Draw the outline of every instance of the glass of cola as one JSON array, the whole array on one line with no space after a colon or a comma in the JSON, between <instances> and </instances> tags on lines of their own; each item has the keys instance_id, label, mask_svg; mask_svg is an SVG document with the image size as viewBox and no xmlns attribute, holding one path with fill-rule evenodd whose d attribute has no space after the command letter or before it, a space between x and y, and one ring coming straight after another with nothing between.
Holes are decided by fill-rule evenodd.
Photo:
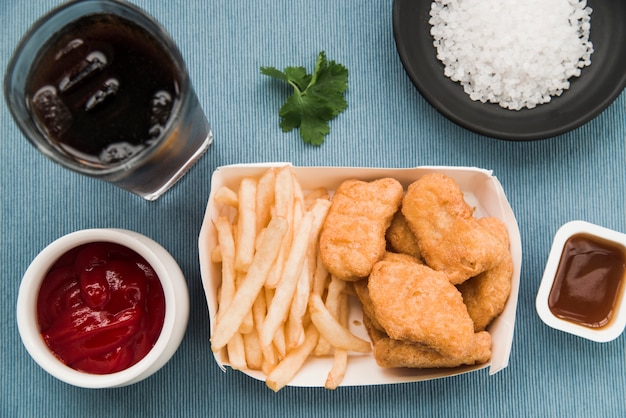
<instances>
[{"instance_id":1,"label":"glass of cola","mask_svg":"<svg viewBox=\"0 0 626 418\"><path fill-rule=\"evenodd\" d=\"M108 182L149 200L157 199L188 171L212 143L212 132L190 81L186 66L178 48L160 24L136 6L116 0L80 0L67 3L53 10L34 24L17 47L7 69L4 84L5 98L12 115L27 139L47 157L73 171Z\"/></svg>"}]
</instances>

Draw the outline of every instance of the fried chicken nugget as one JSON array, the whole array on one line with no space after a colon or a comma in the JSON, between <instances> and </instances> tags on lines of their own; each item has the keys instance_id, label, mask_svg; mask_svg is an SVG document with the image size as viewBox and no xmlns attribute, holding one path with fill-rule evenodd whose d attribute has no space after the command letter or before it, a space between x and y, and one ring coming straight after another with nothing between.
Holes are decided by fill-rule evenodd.
<instances>
[{"instance_id":1,"label":"fried chicken nugget","mask_svg":"<svg viewBox=\"0 0 626 418\"><path fill-rule=\"evenodd\" d=\"M356 295L361 303L364 315L364 318L368 318L371 326L377 330L384 333L384 328L378 322L375 316L374 308L369 295L368 284L368 279L363 279L353 283L353 287Z\"/></svg>"},{"instance_id":2,"label":"fried chicken nugget","mask_svg":"<svg viewBox=\"0 0 626 418\"><path fill-rule=\"evenodd\" d=\"M378 365L387 368L403 367L414 368L445 368L486 363L491 357L491 335L485 331L474 334L474 339L472 347L466 355L458 357L446 356L422 344L413 342L396 340L391 338L372 324L372 319L364 314L364 323L374 347L373 354Z\"/></svg>"},{"instance_id":3,"label":"fried chicken nugget","mask_svg":"<svg viewBox=\"0 0 626 418\"><path fill-rule=\"evenodd\" d=\"M417 259L421 259L421 255L416 237L410 228L401 210L397 210L386 233L387 244L393 252L411 255Z\"/></svg>"},{"instance_id":4,"label":"fried chicken nugget","mask_svg":"<svg viewBox=\"0 0 626 418\"><path fill-rule=\"evenodd\" d=\"M403 262L423 264L422 260L408 254L398 253L388 251L384 253L382 260L399 262Z\"/></svg>"},{"instance_id":5,"label":"fried chicken nugget","mask_svg":"<svg viewBox=\"0 0 626 418\"><path fill-rule=\"evenodd\" d=\"M374 265L368 280L369 295L374 309L375 317L388 336L396 340L410 341L428 346L444 356L460 358L469 355L474 343L474 324L469 315L460 292L449 281L445 273L436 271L427 266L415 262L382 260Z\"/></svg>"},{"instance_id":6,"label":"fried chicken nugget","mask_svg":"<svg viewBox=\"0 0 626 418\"><path fill-rule=\"evenodd\" d=\"M501 241L494 237L492 233L473 216L473 210L465 201L462 191L453 179L440 173L432 173L421 178L409 186L402 202L402 212L407 222L417 238L422 256L427 265L438 271L446 272L452 284L459 284L470 278L495 267L500 263L507 250Z\"/></svg>"},{"instance_id":7,"label":"fried chicken nugget","mask_svg":"<svg viewBox=\"0 0 626 418\"><path fill-rule=\"evenodd\" d=\"M474 322L474 328L475 332L484 330L503 310L510 294L513 271L513 261L509 251L507 252L500 263L495 267L472 278L457 286L462 295L470 316ZM508 232L504 223L495 217L479 218L479 222L485 226L508 248L509 244Z\"/></svg>"},{"instance_id":8,"label":"fried chicken nugget","mask_svg":"<svg viewBox=\"0 0 626 418\"><path fill-rule=\"evenodd\" d=\"M394 214L398 210L403 194L403 186L396 180L389 177L369 182L357 180L346 180L337 189L332 199L332 203L321 232L319 242L320 257L327 270L336 277L349 281L355 281L368 276L375 262L382 258L386 248L385 233Z\"/></svg>"},{"instance_id":9,"label":"fried chicken nugget","mask_svg":"<svg viewBox=\"0 0 626 418\"><path fill-rule=\"evenodd\" d=\"M368 278L353 282L353 286L356 296L360 300L364 313L369 319L373 326L380 331L385 332L384 328L379 324L376 318L373 305L370 296L369 297ZM409 255L387 252L383 255L383 260L389 261L408 262L415 262L419 263L420 261Z\"/></svg>"},{"instance_id":10,"label":"fried chicken nugget","mask_svg":"<svg viewBox=\"0 0 626 418\"><path fill-rule=\"evenodd\" d=\"M494 217L484 217L478 219L478 223L487 228L492 234L495 238L499 239L502 244L508 249L510 245L509 234L505 223L499 219Z\"/></svg>"}]
</instances>

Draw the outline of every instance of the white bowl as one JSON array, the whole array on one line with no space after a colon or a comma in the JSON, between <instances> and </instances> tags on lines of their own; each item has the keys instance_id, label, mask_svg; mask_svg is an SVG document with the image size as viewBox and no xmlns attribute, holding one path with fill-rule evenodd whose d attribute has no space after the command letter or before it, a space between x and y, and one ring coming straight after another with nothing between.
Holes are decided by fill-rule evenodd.
<instances>
[{"instance_id":1,"label":"white bowl","mask_svg":"<svg viewBox=\"0 0 626 418\"><path fill-rule=\"evenodd\" d=\"M17 324L22 341L32 358L46 371L60 380L75 386L87 388L105 388L125 386L143 380L157 371L171 358L179 346L186 330L189 314L189 296L186 281L183 274L175 260L161 245L147 237L131 231L116 229L88 229L71 233L56 240L43 249L32 262L25 273L20 286L17 303ZM41 335L37 318L37 299L41 284L49 269L61 255L78 246L92 242L107 242L119 244L133 250L144 258L152 267L161 281L165 298L165 315L162 330L155 344L145 357L130 367L118 372L107 374L91 374L75 370L62 362L51 352Z\"/></svg>"},{"instance_id":2,"label":"white bowl","mask_svg":"<svg viewBox=\"0 0 626 418\"><path fill-rule=\"evenodd\" d=\"M572 322L558 317L550 310L548 302L558 268L565 245L569 238L578 234L584 234L595 237L623 248L626 252L626 235L597 225L582 221L573 221L563 225L556 233L553 242L536 299L536 311L545 324L555 329L598 342L606 342L616 339L623 332L626 325L626 303L624 302L625 294L624 290L626 277L622 278L621 289L618 289L618 296L613 308L613 314L607 325L598 328L594 328Z\"/></svg>"}]
</instances>

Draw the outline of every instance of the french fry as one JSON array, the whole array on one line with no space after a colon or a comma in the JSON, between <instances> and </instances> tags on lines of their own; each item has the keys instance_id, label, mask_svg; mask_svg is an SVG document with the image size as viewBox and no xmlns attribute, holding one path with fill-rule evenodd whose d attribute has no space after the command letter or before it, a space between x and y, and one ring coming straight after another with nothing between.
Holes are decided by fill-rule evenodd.
<instances>
[{"instance_id":1,"label":"french fry","mask_svg":"<svg viewBox=\"0 0 626 418\"><path fill-rule=\"evenodd\" d=\"M257 232L257 233L255 245L255 252L259 250L258 249L263 239L264 233L265 235L266 228L264 228Z\"/></svg>"},{"instance_id":2,"label":"french fry","mask_svg":"<svg viewBox=\"0 0 626 418\"><path fill-rule=\"evenodd\" d=\"M247 312L242 321L242 322L239 327L238 332L242 334L248 334L253 331L254 325L252 313L250 310L249 312Z\"/></svg>"},{"instance_id":3,"label":"french fry","mask_svg":"<svg viewBox=\"0 0 626 418\"><path fill-rule=\"evenodd\" d=\"M323 224L331 205L330 201L322 199L317 199L311 208L308 212L313 213L314 217L312 230L309 239L309 253L317 254L318 241L319 237Z\"/></svg>"},{"instance_id":4,"label":"french fry","mask_svg":"<svg viewBox=\"0 0 626 418\"><path fill-rule=\"evenodd\" d=\"M293 212L294 192L293 179L288 165L277 171L275 181L275 191L273 216L282 217L287 220L289 227L287 232L284 237L280 251L267 279L266 286L270 288L275 288L280 280L293 235Z\"/></svg>"},{"instance_id":5,"label":"french fry","mask_svg":"<svg viewBox=\"0 0 626 418\"><path fill-rule=\"evenodd\" d=\"M332 354L333 350L333 348L327 339L320 335L318 342L316 346L313 354L316 356L326 356Z\"/></svg>"},{"instance_id":6,"label":"french fry","mask_svg":"<svg viewBox=\"0 0 626 418\"><path fill-rule=\"evenodd\" d=\"M333 350L333 348L330 343L327 339L320 335L318 342L313 353L316 356L326 356L332 354Z\"/></svg>"},{"instance_id":7,"label":"french fry","mask_svg":"<svg viewBox=\"0 0 626 418\"><path fill-rule=\"evenodd\" d=\"M292 181L294 189L294 202L295 202L301 205L303 209L306 209L304 204L305 202L304 194L300 184L297 178L293 172L291 172L292 177Z\"/></svg>"},{"instance_id":8,"label":"french fry","mask_svg":"<svg viewBox=\"0 0 626 418\"><path fill-rule=\"evenodd\" d=\"M334 317L338 319L341 298L343 290L346 286L346 282L343 280L331 275L331 280L328 286L328 292L326 298L325 304L327 309Z\"/></svg>"},{"instance_id":9,"label":"french fry","mask_svg":"<svg viewBox=\"0 0 626 418\"><path fill-rule=\"evenodd\" d=\"M294 233L297 231L304 215L304 210L302 202L296 201L294 201L292 212L292 225Z\"/></svg>"},{"instance_id":10,"label":"french fry","mask_svg":"<svg viewBox=\"0 0 626 418\"><path fill-rule=\"evenodd\" d=\"M290 214L292 210L295 194L293 180L289 166L285 166L277 170L274 186L274 211L273 216L279 216L284 217L289 221L293 220Z\"/></svg>"},{"instance_id":11,"label":"french fry","mask_svg":"<svg viewBox=\"0 0 626 418\"><path fill-rule=\"evenodd\" d=\"M239 333L235 333L227 345L227 349L229 361L231 367L236 370L245 370L248 368L246 358L244 343L242 335Z\"/></svg>"},{"instance_id":12,"label":"french fry","mask_svg":"<svg viewBox=\"0 0 626 418\"><path fill-rule=\"evenodd\" d=\"M286 345L284 333L279 328L274 336L272 345L262 345L263 351L268 353L272 352L278 355L275 357L284 357L286 354ZM262 318L257 326L259 326L258 333L260 337L267 315L267 307L271 306L273 298L276 290L265 287L261 293L262 293L265 299L265 304L266 308L263 319ZM274 363L278 363L278 358L276 358Z\"/></svg>"},{"instance_id":13,"label":"french fry","mask_svg":"<svg viewBox=\"0 0 626 418\"><path fill-rule=\"evenodd\" d=\"M238 332L242 334L246 334L250 333L254 325L252 314L252 310L249 310L244 317L239 327ZM241 287L246 277L246 273L238 270L236 270L236 277L235 281L236 285L236 289Z\"/></svg>"},{"instance_id":14,"label":"french fry","mask_svg":"<svg viewBox=\"0 0 626 418\"><path fill-rule=\"evenodd\" d=\"M288 354L269 374L266 379L266 385L276 392L286 386L300 369L315 346L319 337L319 332L312 324L305 330L305 339L303 344L292 350Z\"/></svg>"},{"instance_id":15,"label":"french fry","mask_svg":"<svg viewBox=\"0 0 626 418\"><path fill-rule=\"evenodd\" d=\"M246 334L242 334L245 354L245 357L248 368L254 370L261 370L263 362L263 354L258 336L256 329L252 329L252 331Z\"/></svg>"},{"instance_id":16,"label":"french fry","mask_svg":"<svg viewBox=\"0 0 626 418\"><path fill-rule=\"evenodd\" d=\"M318 252L318 243L319 235L323 226L323 223L327 215L331 205L330 201L322 199L317 199L309 211L315 214L314 215L313 232L310 237L309 248L309 258L311 266L315 265L313 273L310 279L311 281L311 291L315 293L322 294L326 285L328 273L322 262Z\"/></svg>"},{"instance_id":17,"label":"french fry","mask_svg":"<svg viewBox=\"0 0 626 418\"><path fill-rule=\"evenodd\" d=\"M298 279L293 300L290 309L290 314L300 318L305 315L308 305L308 298L311 292L311 271L308 258L305 258Z\"/></svg>"},{"instance_id":18,"label":"french fry","mask_svg":"<svg viewBox=\"0 0 626 418\"><path fill-rule=\"evenodd\" d=\"M238 289L220 321L216 323L211 339L212 349L215 353L226 345L232 336L236 332L248 311L250 311L259 292L262 288L268 273L276 257L287 229L287 221L282 218L273 218L268 226L259 249L255 254L242 286Z\"/></svg>"},{"instance_id":19,"label":"french fry","mask_svg":"<svg viewBox=\"0 0 626 418\"><path fill-rule=\"evenodd\" d=\"M318 253L316 257L316 264L313 281L313 286L312 293L316 294L321 296L324 292L326 288L328 281L329 273L323 264L321 258Z\"/></svg>"},{"instance_id":20,"label":"french fry","mask_svg":"<svg viewBox=\"0 0 626 418\"><path fill-rule=\"evenodd\" d=\"M279 326L286 321L288 310L293 297L299 275L305 258L314 217L313 213L309 211L302 221L292 245L284 268L282 278L278 284L271 304L268 308L268 312L260 338L262 345L269 345L273 339L275 333Z\"/></svg>"},{"instance_id":21,"label":"french fry","mask_svg":"<svg viewBox=\"0 0 626 418\"><path fill-rule=\"evenodd\" d=\"M258 334L260 332L262 328L266 313L266 298L265 293L262 289L258 294L252 307L252 311L253 321Z\"/></svg>"},{"instance_id":22,"label":"french fry","mask_svg":"<svg viewBox=\"0 0 626 418\"><path fill-rule=\"evenodd\" d=\"M351 333L347 328L343 326L333 317L324 304L320 296L316 294L312 294L309 299L309 308L311 320L322 336L329 341L332 346L336 348L363 353L367 353L371 351L371 346L369 342L358 337Z\"/></svg>"},{"instance_id":23,"label":"french fry","mask_svg":"<svg viewBox=\"0 0 626 418\"><path fill-rule=\"evenodd\" d=\"M311 208L317 199L331 200L327 188L320 187L311 191L304 196L305 207L307 210Z\"/></svg>"},{"instance_id":24,"label":"french fry","mask_svg":"<svg viewBox=\"0 0 626 418\"><path fill-rule=\"evenodd\" d=\"M274 334L273 339L273 343L275 348L277 352L280 357L284 357L287 353L286 340L284 329L284 324L280 324Z\"/></svg>"},{"instance_id":25,"label":"french fry","mask_svg":"<svg viewBox=\"0 0 626 418\"><path fill-rule=\"evenodd\" d=\"M277 363L276 351L273 346L262 346L260 343L259 336L264 323L267 310L266 309L267 304L266 301L268 289L264 289L259 292L252 308L252 314L256 333L256 337L259 342L259 349L262 354L262 369L267 365L271 365L272 369Z\"/></svg>"},{"instance_id":26,"label":"french fry","mask_svg":"<svg viewBox=\"0 0 626 418\"><path fill-rule=\"evenodd\" d=\"M264 353L263 362L261 367L261 371L267 376L270 374L273 369L277 366L278 362L278 354L276 349L274 346L270 346L269 349L272 350L272 354L268 355L265 355L265 350ZM263 347L260 348L263 349Z\"/></svg>"},{"instance_id":27,"label":"french fry","mask_svg":"<svg viewBox=\"0 0 626 418\"><path fill-rule=\"evenodd\" d=\"M274 168L270 168L261 176L257 184L256 199L256 227L257 233L265 227L269 222L271 218L271 208L274 203L274 191L276 175L276 171Z\"/></svg>"},{"instance_id":28,"label":"french fry","mask_svg":"<svg viewBox=\"0 0 626 418\"><path fill-rule=\"evenodd\" d=\"M304 329L303 318L307 310L308 304L308 298L310 294L310 271L307 258L305 258L297 283L294 295L289 312L289 317L286 323L286 331L287 347L292 348L301 344L304 338Z\"/></svg>"},{"instance_id":29,"label":"french fry","mask_svg":"<svg viewBox=\"0 0 626 418\"><path fill-rule=\"evenodd\" d=\"M348 355L348 351L344 349L335 349L333 365L328 375L324 386L328 389L335 389L339 386L345 375L347 369Z\"/></svg>"},{"instance_id":30,"label":"french fry","mask_svg":"<svg viewBox=\"0 0 626 418\"><path fill-rule=\"evenodd\" d=\"M345 281L331 276L327 276L331 279L327 286L328 290L325 303L326 307L333 317L338 318L339 306L339 302L341 298L342 292L345 287ZM322 356L332 354L333 348L329 341L324 336L320 336L318 343L315 349L314 354L318 356Z\"/></svg>"},{"instance_id":31,"label":"french fry","mask_svg":"<svg viewBox=\"0 0 626 418\"><path fill-rule=\"evenodd\" d=\"M222 267L222 281L220 289L220 302L216 320L219 321L222 316L224 311L230 304L235 293L236 285L236 274L234 265L235 249L231 224L225 217L220 217L216 220L215 224L220 244Z\"/></svg>"},{"instance_id":32,"label":"french fry","mask_svg":"<svg viewBox=\"0 0 626 418\"><path fill-rule=\"evenodd\" d=\"M327 377L325 384L325 388L330 389L336 389L339 385L345 376L347 369L348 355L348 351L340 348L334 350L334 358L333 365ZM348 295L342 292L339 298L338 315L339 323L346 328L348 327L349 315Z\"/></svg>"},{"instance_id":33,"label":"french fry","mask_svg":"<svg viewBox=\"0 0 626 418\"><path fill-rule=\"evenodd\" d=\"M238 332L242 334L249 334L254 326L252 311L251 309L249 312L247 312L238 328ZM235 282L236 287L235 291L241 287L246 277L246 273L235 269L236 273L236 277Z\"/></svg>"},{"instance_id":34,"label":"french fry","mask_svg":"<svg viewBox=\"0 0 626 418\"><path fill-rule=\"evenodd\" d=\"M289 314L287 319L284 325L285 331L285 342L287 351L297 347L297 346L301 345L304 339L304 326L302 318L296 317Z\"/></svg>"},{"instance_id":35,"label":"french fry","mask_svg":"<svg viewBox=\"0 0 626 418\"><path fill-rule=\"evenodd\" d=\"M330 275L324 266L318 253L316 260L316 268L313 280L313 288L312 293L320 296L321 297L325 291L329 283ZM322 336L320 336L318 343L314 351L314 355L319 356L324 356L330 354L332 351L332 347L328 341Z\"/></svg>"},{"instance_id":36,"label":"french fry","mask_svg":"<svg viewBox=\"0 0 626 418\"><path fill-rule=\"evenodd\" d=\"M347 328L349 324L349 316L350 312L349 299L349 293L344 291L341 296L339 303L338 319L341 325ZM346 286L346 288L353 288L350 286Z\"/></svg>"},{"instance_id":37,"label":"french fry","mask_svg":"<svg viewBox=\"0 0 626 418\"><path fill-rule=\"evenodd\" d=\"M244 178L241 182L238 193L239 205L239 209L237 221L237 244L235 258L235 267L242 272L246 272L252 262L254 256L256 233L256 195L257 183L255 179L251 178Z\"/></svg>"},{"instance_id":38,"label":"french fry","mask_svg":"<svg viewBox=\"0 0 626 418\"><path fill-rule=\"evenodd\" d=\"M238 207L238 199L237 194L231 189L226 186L222 186L215 192L214 198L215 202L219 203L236 208Z\"/></svg>"},{"instance_id":39,"label":"french fry","mask_svg":"<svg viewBox=\"0 0 626 418\"><path fill-rule=\"evenodd\" d=\"M211 262L214 263L221 263L222 261L221 252L221 248L219 244L212 249L210 254Z\"/></svg>"}]
</instances>

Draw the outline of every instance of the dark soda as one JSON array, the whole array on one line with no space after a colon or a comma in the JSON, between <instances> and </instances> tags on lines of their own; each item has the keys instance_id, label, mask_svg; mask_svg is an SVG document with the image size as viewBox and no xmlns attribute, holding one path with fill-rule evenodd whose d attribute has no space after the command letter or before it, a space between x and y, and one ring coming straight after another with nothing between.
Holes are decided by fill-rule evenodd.
<instances>
[{"instance_id":1,"label":"dark soda","mask_svg":"<svg viewBox=\"0 0 626 418\"><path fill-rule=\"evenodd\" d=\"M129 20L111 14L98 13L80 18L71 23L52 37L42 49L26 80L26 94L39 128L45 132L53 145L80 163L96 168L106 168L117 165L140 153L160 138L180 97L180 82L177 67L167 51L145 29Z\"/></svg>"}]
</instances>

